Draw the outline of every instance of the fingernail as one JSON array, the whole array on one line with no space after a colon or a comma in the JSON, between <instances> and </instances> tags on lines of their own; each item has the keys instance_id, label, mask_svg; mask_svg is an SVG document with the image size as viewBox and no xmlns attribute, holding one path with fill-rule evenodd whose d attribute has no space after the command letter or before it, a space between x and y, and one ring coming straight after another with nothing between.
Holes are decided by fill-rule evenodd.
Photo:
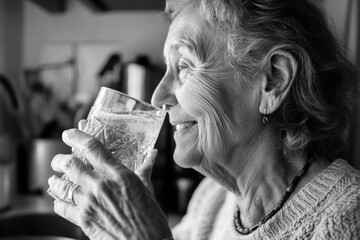
<instances>
[{"instance_id":1,"label":"fingernail","mask_svg":"<svg viewBox=\"0 0 360 240\"><path fill-rule=\"evenodd\" d=\"M51 176L48 180L48 184L51 185L52 185L52 184L54 181L54 176Z\"/></svg>"},{"instance_id":2,"label":"fingernail","mask_svg":"<svg viewBox=\"0 0 360 240\"><path fill-rule=\"evenodd\" d=\"M63 130L62 137L63 139L68 137L69 133L69 130L65 130L64 132Z\"/></svg>"},{"instance_id":3,"label":"fingernail","mask_svg":"<svg viewBox=\"0 0 360 240\"><path fill-rule=\"evenodd\" d=\"M64 140L65 139L69 139L73 133L74 133L76 129L67 129L69 130L65 130L62 134L62 139Z\"/></svg>"},{"instance_id":4,"label":"fingernail","mask_svg":"<svg viewBox=\"0 0 360 240\"><path fill-rule=\"evenodd\" d=\"M52 177L51 176L48 180L48 184L51 185L53 180L52 181Z\"/></svg>"},{"instance_id":5,"label":"fingernail","mask_svg":"<svg viewBox=\"0 0 360 240\"><path fill-rule=\"evenodd\" d=\"M47 190L47 192L51 197L55 197L51 191L50 188Z\"/></svg>"},{"instance_id":6,"label":"fingernail","mask_svg":"<svg viewBox=\"0 0 360 240\"><path fill-rule=\"evenodd\" d=\"M58 154L54 156L51 162L51 165L52 163L57 161L59 157L59 154Z\"/></svg>"}]
</instances>

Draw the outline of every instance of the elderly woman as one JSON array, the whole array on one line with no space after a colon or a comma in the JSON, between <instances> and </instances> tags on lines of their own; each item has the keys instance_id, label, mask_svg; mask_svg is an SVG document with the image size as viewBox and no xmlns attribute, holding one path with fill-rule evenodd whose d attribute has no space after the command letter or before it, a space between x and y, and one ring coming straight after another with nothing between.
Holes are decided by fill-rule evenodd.
<instances>
[{"instance_id":1,"label":"elderly woman","mask_svg":"<svg viewBox=\"0 0 360 240\"><path fill-rule=\"evenodd\" d=\"M50 193L56 198L54 208L58 214L80 226L91 239L168 239L183 240L215 239L356 239L360 234L360 174L341 159L337 159L339 151L345 144L351 123L351 107L353 103L353 71L332 34L321 11L309 0L225 0L175 0L167 2L166 15L172 20L164 49L167 71L154 93L152 103L158 106L165 105L171 123L176 129L174 136L176 144L174 159L178 165L187 168L194 168L206 177L195 192L186 214L178 226L170 230L165 217L148 187L148 179L155 156L154 151L137 176L115 160L107 150L95 139L77 130L64 131L63 139L68 145L82 151L94 170L72 155L57 155L52 162L53 169L65 174L69 180L53 177L49 179Z\"/></svg>"}]
</instances>

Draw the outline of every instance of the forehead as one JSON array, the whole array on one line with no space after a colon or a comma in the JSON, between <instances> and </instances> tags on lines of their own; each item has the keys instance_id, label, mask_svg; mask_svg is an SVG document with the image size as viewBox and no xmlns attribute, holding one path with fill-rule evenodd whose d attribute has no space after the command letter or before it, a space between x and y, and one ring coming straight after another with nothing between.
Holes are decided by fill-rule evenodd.
<instances>
[{"instance_id":1,"label":"forehead","mask_svg":"<svg viewBox=\"0 0 360 240\"><path fill-rule=\"evenodd\" d=\"M179 12L172 22L170 26L167 38L164 49L164 52L168 52L174 50L185 49L189 51L200 58L204 58L204 54L208 49L211 41L210 38L212 30L208 24L201 17L194 8L192 4L190 4L180 12Z\"/></svg>"}]
</instances>

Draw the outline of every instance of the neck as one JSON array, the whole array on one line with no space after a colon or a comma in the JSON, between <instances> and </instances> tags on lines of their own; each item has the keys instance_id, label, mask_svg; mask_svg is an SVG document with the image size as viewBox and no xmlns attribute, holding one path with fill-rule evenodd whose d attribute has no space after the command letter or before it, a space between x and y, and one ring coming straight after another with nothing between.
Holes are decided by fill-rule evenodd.
<instances>
[{"instance_id":1,"label":"neck","mask_svg":"<svg viewBox=\"0 0 360 240\"><path fill-rule=\"evenodd\" d=\"M279 203L287 188L295 177L306 163L307 156L297 153L283 154L282 150L278 148L272 134L264 132L255 140L250 141L245 144L240 144L233 149L231 156L226 157L226 161L210 161L216 163L207 167L203 165L201 169L207 173L204 174L213 178L230 191L236 195L237 205L241 214L241 223L243 227L251 227L260 221ZM293 193L299 190L298 186ZM204 163L209 161L203 161Z\"/></svg>"},{"instance_id":2,"label":"neck","mask_svg":"<svg viewBox=\"0 0 360 240\"><path fill-rule=\"evenodd\" d=\"M237 179L237 184L239 192L237 194L237 204L241 214L241 222L244 227L251 227L267 216L278 204L282 203L282 199L294 179L299 173L306 163L306 157L300 155L296 155L290 158L290 157L278 155L273 158L269 155L262 159L268 159L268 161L263 163L260 167L255 169L251 167L246 169ZM299 189L297 187L294 191L290 192L290 196L295 194Z\"/></svg>"}]
</instances>

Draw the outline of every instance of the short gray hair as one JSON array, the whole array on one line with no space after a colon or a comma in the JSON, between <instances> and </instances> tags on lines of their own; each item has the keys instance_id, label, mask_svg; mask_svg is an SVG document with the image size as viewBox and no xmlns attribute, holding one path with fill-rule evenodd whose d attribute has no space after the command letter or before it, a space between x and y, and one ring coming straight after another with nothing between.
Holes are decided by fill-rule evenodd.
<instances>
[{"instance_id":1,"label":"short gray hair","mask_svg":"<svg viewBox=\"0 0 360 240\"><path fill-rule=\"evenodd\" d=\"M199 14L211 24L219 33L227 44L226 58L229 65L236 69L240 79L247 79L251 82L265 68L268 63L270 53L277 48L289 52L296 58L298 65L298 72L290 93L283 105L272 117L280 134L279 140L284 151L305 151L331 159L335 158L347 141L352 123L352 114L355 100L355 71L327 22L325 15L313 1L305 0L195 0L190 2L196 5ZM169 0L167 10L173 18L180 9L172 8L177 0Z\"/></svg>"}]
</instances>

